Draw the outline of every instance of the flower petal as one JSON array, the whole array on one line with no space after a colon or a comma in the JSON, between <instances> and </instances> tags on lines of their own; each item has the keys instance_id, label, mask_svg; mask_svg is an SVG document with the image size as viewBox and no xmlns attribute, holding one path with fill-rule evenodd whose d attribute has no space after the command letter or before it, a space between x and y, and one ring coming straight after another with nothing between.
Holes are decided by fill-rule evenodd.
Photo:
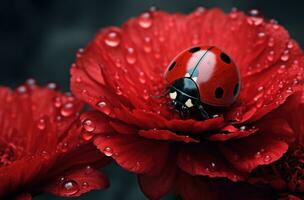
<instances>
[{"instance_id":1,"label":"flower petal","mask_svg":"<svg viewBox=\"0 0 304 200\"><path fill-rule=\"evenodd\" d=\"M247 129L238 129L231 125L225 127L219 131L220 133L213 134L207 138L212 141L224 141L232 139L236 139L246 137L256 132L259 129L253 128ZM243 127L245 128L245 126Z\"/></svg>"},{"instance_id":2,"label":"flower petal","mask_svg":"<svg viewBox=\"0 0 304 200\"><path fill-rule=\"evenodd\" d=\"M170 141L181 141L186 143L195 142L199 142L199 141L192 138L188 136L181 135L177 135L177 134L168 130L162 130L152 129L150 130L140 130L138 133L139 135L148 139L152 139Z\"/></svg>"},{"instance_id":3,"label":"flower petal","mask_svg":"<svg viewBox=\"0 0 304 200\"><path fill-rule=\"evenodd\" d=\"M138 179L140 187L144 194L150 199L159 199L169 192L172 188L173 185L175 181L177 169L176 170L175 156L171 155L172 156L169 156L166 164L159 174L152 176L147 175L143 174L138 175Z\"/></svg>"},{"instance_id":4,"label":"flower petal","mask_svg":"<svg viewBox=\"0 0 304 200\"><path fill-rule=\"evenodd\" d=\"M94 143L98 148L101 151L106 155L112 157L120 166L129 171L137 173L147 173L151 174L158 173L163 167L166 161L169 151L169 144L161 142L144 139L137 136L127 135L112 135L114 136L102 137L97 137L94 141Z\"/></svg>"},{"instance_id":5,"label":"flower petal","mask_svg":"<svg viewBox=\"0 0 304 200\"><path fill-rule=\"evenodd\" d=\"M86 169L81 169L67 173L62 177L59 178L53 182L52 182L44 188L44 191L50 193L54 195L66 197L75 197L79 196L84 193L88 192L92 190L101 189L107 188L109 186L109 182L107 178L102 172L95 170L91 168L84 168Z\"/></svg>"},{"instance_id":6,"label":"flower petal","mask_svg":"<svg viewBox=\"0 0 304 200\"><path fill-rule=\"evenodd\" d=\"M199 144L183 145L183 146L178 156L178 166L184 171L194 176L196 175L200 175L212 177L224 177L234 181L242 180L245 174L243 174L234 169L217 148L216 145L209 142L202 142Z\"/></svg>"},{"instance_id":7,"label":"flower petal","mask_svg":"<svg viewBox=\"0 0 304 200\"><path fill-rule=\"evenodd\" d=\"M231 163L236 168L241 171L246 172L250 172L258 166L261 165L266 165L271 163L279 159L287 150L289 146L285 142L277 140L262 133L259 133L248 137L237 140L231 140L224 143L219 144L219 148L221 151Z\"/></svg>"},{"instance_id":8,"label":"flower petal","mask_svg":"<svg viewBox=\"0 0 304 200\"><path fill-rule=\"evenodd\" d=\"M196 176L192 176L185 173L179 173L178 179L177 180L176 193L182 197L182 199L187 200L195 200L199 199L210 200L219 199L219 194L217 186L216 186L214 181L214 183L211 181L216 179L210 179L206 177Z\"/></svg>"}]
</instances>

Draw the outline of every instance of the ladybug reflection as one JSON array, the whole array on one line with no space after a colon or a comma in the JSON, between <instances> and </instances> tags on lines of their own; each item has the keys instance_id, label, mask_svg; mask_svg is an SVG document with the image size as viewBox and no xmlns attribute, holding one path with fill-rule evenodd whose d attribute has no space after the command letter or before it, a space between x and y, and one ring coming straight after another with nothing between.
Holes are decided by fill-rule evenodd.
<instances>
[{"instance_id":1,"label":"ladybug reflection","mask_svg":"<svg viewBox=\"0 0 304 200\"><path fill-rule=\"evenodd\" d=\"M238 96L240 89L240 76L238 68L228 55L218 48L214 46L200 46L198 47L194 47L186 50L177 55L170 64L165 74L165 78L168 82L169 85L168 90L170 99L172 104L177 111L179 111L182 117L186 117L190 115L193 110L198 111L201 116L206 119L210 117L205 107L219 108L220 107L228 107L234 102Z\"/></svg>"}]
</instances>

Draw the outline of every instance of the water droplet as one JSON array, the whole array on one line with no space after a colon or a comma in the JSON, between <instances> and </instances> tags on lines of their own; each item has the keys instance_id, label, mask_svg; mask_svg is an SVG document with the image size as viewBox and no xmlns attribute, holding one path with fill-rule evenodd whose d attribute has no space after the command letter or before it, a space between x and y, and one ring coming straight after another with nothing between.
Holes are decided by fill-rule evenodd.
<instances>
[{"instance_id":1,"label":"water droplet","mask_svg":"<svg viewBox=\"0 0 304 200\"><path fill-rule=\"evenodd\" d=\"M30 86L35 86L36 84L36 80L32 78L26 80L26 84Z\"/></svg>"},{"instance_id":2,"label":"water droplet","mask_svg":"<svg viewBox=\"0 0 304 200\"><path fill-rule=\"evenodd\" d=\"M275 46L274 45L274 38L270 37L268 42L268 46L271 47Z\"/></svg>"},{"instance_id":3,"label":"water droplet","mask_svg":"<svg viewBox=\"0 0 304 200\"><path fill-rule=\"evenodd\" d=\"M104 41L108 46L113 47L117 47L120 43L120 39L121 41L119 33L112 31L113 32L109 32L106 36L104 40Z\"/></svg>"},{"instance_id":4,"label":"water droplet","mask_svg":"<svg viewBox=\"0 0 304 200\"><path fill-rule=\"evenodd\" d=\"M84 129L88 132L93 132L94 131L96 127L94 123L89 119L85 119L87 120L84 120L82 124Z\"/></svg>"},{"instance_id":5,"label":"water droplet","mask_svg":"<svg viewBox=\"0 0 304 200\"><path fill-rule=\"evenodd\" d=\"M60 143L59 142L58 147L62 152L66 152L68 150L68 146L69 146L67 142L63 142L65 143Z\"/></svg>"},{"instance_id":6,"label":"water droplet","mask_svg":"<svg viewBox=\"0 0 304 200\"><path fill-rule=\"evenodd\" d=\"M144 43L143 47L145 52L148 53L150 53L152 49L151 44L151 38L149 37L145 37L144 39Z\"/></svg>"},{"instance_id":7,"label":"water droplet","mask_svg":"<svg viewBox=\"0 0 304 200\"><path fill-rule=\"evenodd\" d=\"M259 32L258 35L259 38L262 38L266 36L267 35L263 32Z\"/></svg>"},{"instance_id":8,"label":"water droplet","mask_svg":"<svg viewBox=\"0 0 304 200\"><path fill-rule=\"evenodd\" d=\"M105 147L103 151L105 155L109 157L113 155L113 150L109 147Z\"/></svg>"},{"instance_id":9,"label":"water droplet","mask_svg":"<svg viewBox=\"0 0 304 200\"><path fill-rule=\"evenodd\" d=\"M256 90L260 92L264 90L264 88L265 87L261 86Z\"/></svg>"},{"instance_id":10,"label":"water droplet","mask_svg":"<svg viewBox=\"0 0 304 200\"><path fill-rule=\"evenodd\" d=\"M126 60L127 62L132 65L136 63L136 57L135 50L133 48L129 48L127 49Z\"/></svg>"},{"instance_id":11,"label":"water droplet","mask_svg":"<svg viewBox=\"0 0 304 200\"><path fill-rule=\"evenodd\" d=\"M62 105L60 97L56 97L55 99L54 97L54 102L53 103L56 108L62 107L60 106Z\"/></svg>"},{"instance_id":12,"label":"water droplet","mask_svg":"<svg viewBox=\"0 0 304 200\"><path fill-rule=\"evenodd\" d=\"M52 82L51 82L47 84L47 88L51 90L57 90L58 89L58 85L56 83Z\"/></svg>"},{"instance_id":13,"label":"water droplet","mask_svg":"<svg viewBox=\"0 0 304 200\"><path fill-rule=\"evenodd\" d=\"M202 15L205 11L206 9L203 7L201 6L197 8L194 13L197 17L198 16Z\"/></svg>"},{"instance_id":14,"label":"water droplet","mask_svg":"<svg viewBox=\"0 0 304 200\"><path fill-rule=\"evenodd\" d=\"M145 28L149 28L151 27L153 22L151 14L149 12L145 12L141 14L138 21L140 27L144 28L147 29Z\"/></svg>"},{"instance_id":15,"label":"water droplet","mask_svg":"<svg viewBox=\"0 0 304 200\"><path fill-rule=\"evenodd\" d=\"M239 128L241 131L245 131L246 130L246 126L242 126Z\"/></svg>"},{"instance_id":16,"label":"water droplet","mask_svg":"<svg viewBox=\"0 0 304 200\"><path fill-rule=\"evenodd\" d=\"M107 106L106 102L102 101L101 101L97 103L97 105L100 109L101 111L107 115L109 115L111 111L111 110L109 106Z\"/></svg>"},{"instance_id":17,"label":"water droplet","mask_svg":"<svg viewBox=\"0 0 304 200\"><path fill-rule=\"evenodd\" d=\"M256 152L255 157L256 158L260 158L261 156L261 152L257 151L259 152Z\"/></svg>"},{"instance_id":18,"label":"water droplet","mask_svg":"<svg viewBox=\"0 0 304 200\"><path fill-rule=\"evenodd\" d=\"M85 174L87 175L93 172L93 171L92 167L88 165L87 167L86 165Z\"/></svg>"},{"instance_id":19,"label":"water droplet","mask_svg":"<svg viewBox=\"0 0 304 200\"><path fill-rule=\"evenodd\" d=\"M85 131L83 132L82 132L81 136L84 141L89 141L93 138L94 134L95 133Z\"/></svg>"},{"instance_id":20,"label":"water droplet","mask_svg":"<svg viewBox=\"0 0 304 200\"><path fill-rule=\"evenodd\" d=\"M39 130L44 130L46 127L46 123L44 118L42 118L38 120L37 127Z\"/></svg>"},{"instance_id":21,"label":"water droplet","mask_svg":"<svg viewBox=\"0 0 304 200\"><path fill-rule=\"evenodd\" d=\"M25 94L27 91L27 87L23 85L19 86L17 89L18 93Z\"/></svg>"},{"instance_id":22,"label":"water droplet","mask_svg":"<svg viewBox=\"0 0 304 200\"><path fill-rule=\"evenodd\" d=\"M281 56L281 61L284 61L285 62L289 60L289 51L287 50L285 50Z\"/></svg>"},{"instance_id":23,"label":"water droplet","mask_svg":"<svg viewBox=\"0 0 304 200\"><path fill-rule=\"evenodd\" d=\"M281 74L285 71L286 67L286 65L280 65L279 70L278 68L278 73Z\"/></svg>"},{"instance_id":24,"label":"water droplet","mask_svg":"<svg viewBox=\"0 0 304 200\"><path fill-rule=\"evenodd\" d=\"M260 15L260 12L257 10L255 9L253 9L249 11L249 16L247 18L247 23L250 25L258 26L262 24L264 20Z\"/></svg>"},{"instance_id":25,"label":"water droplet","mask_svg":"<svg viewBox=\"0 0 304 200\"><path fill-rule=\"evenodd\" d=\"M72 115L73 113L74 115L74 104L70 102L65 104L64 104L60 110L61 115L65 117L68 117Z\"/></svg>"},{"instance_id":26,"label":"water droplet","mask_svg":"<svg viewBox=\"0 0 304 200\"><path fill-rule=\"evenodd\" d=\"M116 89L116 94L118 95L122 95L122 92L119 86L117 86Z\"/></svg>"},{"instance_id":27,"label":"water droplet","mask_svg":"<svg viewBox=\"0 0 304 200\"><path fill-rule=\"evenodd\" d=\"M76 80L77 83L81 83L82 81L81 77L77 77Z\"/></svg>"},{"instance_id":28,"label":"water droplet","mask_svg":"<svg viewBox=\"0 0 304 200\"><path fill-rule=\"evenodd\" d=\"M272 159L270 155L265 155L263 161L267 163L271 162Z\"/></svg>"},{"instance_id":29,"label":"water droplet","mask_svg":"<svg viewBox=\"0 0 304 200\"><path fill-rule=\"evenodd\" d=\"M274 51L270 51L268 55L267 56L267 60L271 62L274 60Z\"/></svg>"},{"instance_id":30,"label":"water droplet","mask_svg":"<svg viewBox=\"0 0 304 200\"><path fill-rule=\"evenodd\" d=\"M292 41L289 41L287 44L287 48L290 49L294 48L292 47L294 46Z\"/></svg>"},{"instance_id":31,"label":"water droplet","mask_svg":"<svg viewBox=\"0 0 304 200\"><path fill-rule=\"evenodd\" d=\"M83 188L87 188L89 186L88 182L83 182L82 185Z\"/></svg>"},{"instance_id":32,"label":"water droplet","mask_svg":"<svg viewBox=\"0 0 304 200\"><path fill-rule=\"evenodd\" d=\"M76 182L72 180L68 180L70 181L66 181L62 183L63 188L64 190L64 194L70 196L75 195L78 191L79 193L79 188L77 182Z\"/></svg>"}]
</instances>

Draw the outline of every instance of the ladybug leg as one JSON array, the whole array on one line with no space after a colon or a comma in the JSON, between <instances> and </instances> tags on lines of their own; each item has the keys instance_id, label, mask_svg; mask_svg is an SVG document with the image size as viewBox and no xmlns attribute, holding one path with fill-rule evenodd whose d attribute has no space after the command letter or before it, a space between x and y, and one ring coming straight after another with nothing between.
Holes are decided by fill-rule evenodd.
<instances>
[{"instance_id":1,"label":"ladybug leg","mask_svg":"<svg viewBox=\"0 0 304 200\"><path fill-rule=\"evenodd\" d=\"M208 114L205 110L201 104L197 106L199 107L198 108L201 114L205 119L209 119L210 118Z\"/></svg>"}]
</instances>

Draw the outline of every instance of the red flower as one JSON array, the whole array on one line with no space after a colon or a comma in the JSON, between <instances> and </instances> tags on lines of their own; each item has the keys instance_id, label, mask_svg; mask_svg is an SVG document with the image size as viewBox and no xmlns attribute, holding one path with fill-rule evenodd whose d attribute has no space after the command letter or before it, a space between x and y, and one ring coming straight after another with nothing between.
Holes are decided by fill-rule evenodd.
<instances>
[{"instance_id":1,"label":"red flower","mask_svg":"<svg viewBox=\"0 0 304 200\"><path fill-rule=\"evenodd\" d=\"M1 199L6 198L31 199L31 195L44 191L61 196L78 196L93 189L98 189L108 187L108 180L102 173L92 168L105 165L108 161L94 146L86 142L79 137L82 127L77 121L79 113L82 109L82 104L72 96L52 90L54 84L50 84L48 88L43 88L36 85L33 80L29 80L28 83L19 87L14 91L4 87L0 87L0 132L1 136L0 145L0 195Z\"/></svg>"},{"instance_id":2,"label":"red flower","mask_svg":"<svg viewBox=\"0 0 304 200\"><path fill-rule=\"evenodd\" d=\"M268 120L276 109L285 102L287 98L302 87L303 79L303 55L296 42L291 39L285 29L273 20L267 21L251 12L250 17L236 10L226 14L217 9L205 10L200 8L189 15L175 14L152 10L128 21L121 27L110 27L100 31L85 50L79 51L76 62L71 69L71 87L74 94L97 110L82 115L82 121L90 120L92 132L98 134L94 140L95 145L103 152L114 159L122 168L138 174L141 189L150 199L157 199L166 194L169 190L174 189L185 199L199 199L208 192L211 199L213 194L208 187L208 183L203 181L197 182L197 177L224 178L233 181L241 181L246 179L252 170L261 165L267 165L279 159L287 150L289 141L293 139L294 135L283 140L290 132L284 129L285 123L272 122ZM240 96L235 104L228 108L226 112L207 120L199 121L191 119L183 120L166 106L167 98L155 98L163 92L166 85L163 74L168 64L178 53L187 48L199 44L216 46L229 54L240 69L242 85Z\"/></svg>"}]
</instances>

